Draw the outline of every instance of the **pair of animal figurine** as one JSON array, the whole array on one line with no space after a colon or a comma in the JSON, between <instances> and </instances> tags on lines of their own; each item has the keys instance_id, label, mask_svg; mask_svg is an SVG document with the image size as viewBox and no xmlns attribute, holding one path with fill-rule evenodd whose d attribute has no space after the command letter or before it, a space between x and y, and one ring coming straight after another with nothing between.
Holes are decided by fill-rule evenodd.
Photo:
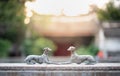
<instances>
[{"instance_id":1,"label":"pair of animal figurine","mask_svg":"<svg viewBox=\"0 0 120 76\"><path fill-rule=\"evenodd\" d=\"M51 64L68 64L75 63L79 64L83 63L88 64L95 64L96 62L93 56L89 55L79 55L75 52L76 48L74 46L70 46L67 50L71 52L71 57L68 61L59 63L53 62L49 60L48 55L48 54L51 50L51 49L47 47L43 49L44 51L42 55L30 55L26 57L25 62L28 64L34 64L39 63L40 64L44 63Z\"/></svg>"}]
</instances>

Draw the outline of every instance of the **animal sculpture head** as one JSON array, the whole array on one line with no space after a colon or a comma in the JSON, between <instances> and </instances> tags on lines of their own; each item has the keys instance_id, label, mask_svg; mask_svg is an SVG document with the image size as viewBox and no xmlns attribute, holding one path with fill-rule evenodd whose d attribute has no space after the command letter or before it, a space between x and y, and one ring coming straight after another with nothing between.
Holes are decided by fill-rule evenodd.
<instances>
[{"instance_id":1,"label":"animal sculpture head","mask_svg":"<svg viewBox=\"0 0 120 76\"><path fill-rule=\"evenodd\" d=\"M43 49L45 54L47 54L51 51L52 51L50 48L46 47Z\"/></svg>"},{"instance_id":2,"label":"animal sculpture head","mask_svg":"<svg viewBox=\"0 0 120 76\"><path fill-rule=\"evenodd\" d=\"M73 52L77 49L73 46L70 46L67 50L71 52Z\"/></svg>"}]
</instances>

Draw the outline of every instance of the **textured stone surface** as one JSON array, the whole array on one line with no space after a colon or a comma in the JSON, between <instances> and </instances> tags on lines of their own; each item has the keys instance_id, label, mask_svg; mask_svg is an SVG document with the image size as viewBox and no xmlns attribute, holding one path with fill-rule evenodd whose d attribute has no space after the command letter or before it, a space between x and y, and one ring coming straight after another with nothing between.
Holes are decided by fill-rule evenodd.
<instances>
[{"instance_id":1,"label":"textured stone surface","mask_svg":"<svg viewBox=\"0 0 120 76\"><path fill-rule=\"evenodd\" d=\"M46 64L42 64L28 65L24 63L0 63L0 76L120 76L120 63L98 63L94 65L89 65L79 64L81 65L76 64L60 65Z\"/></svg>"}]
</instances>

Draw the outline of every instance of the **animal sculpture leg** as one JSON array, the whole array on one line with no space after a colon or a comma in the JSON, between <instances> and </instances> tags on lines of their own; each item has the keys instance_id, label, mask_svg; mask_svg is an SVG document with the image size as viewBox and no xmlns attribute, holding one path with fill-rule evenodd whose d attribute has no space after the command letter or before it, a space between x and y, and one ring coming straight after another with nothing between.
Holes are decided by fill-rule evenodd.
<instances>
[{"instance_id":1,"label":"animal sculpture leg","mask_svg":"<svg viewBox=\"0 0 120 76\"><path fill-rule=\"evenodd\" d=\"M86 60L85 63L87 65L93 65L97 63L95 60Z\"/></svg>"},{"instance_id":2,"label":"animal sculpture leg","mask_svg":"<svg viewBox=\"0 0 120 76\"><path fill-rule=\"evenodd\" d=\"M36 64L36 61L32 60L26 60L25 62L28 64Z\"/></svg>"}]
</instances>

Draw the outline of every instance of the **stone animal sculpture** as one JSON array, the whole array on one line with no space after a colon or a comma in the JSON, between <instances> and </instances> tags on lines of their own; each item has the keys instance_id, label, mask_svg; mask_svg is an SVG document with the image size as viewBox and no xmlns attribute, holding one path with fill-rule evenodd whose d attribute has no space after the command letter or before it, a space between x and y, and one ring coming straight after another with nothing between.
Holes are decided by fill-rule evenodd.
<instances>
[{"instance_id":1,"label":"stone animal sculpture","mask_svg":"<svg viewBox=\"0 0 120 76\"><path fill-rule=\"evenodd\" d=\"M40 64L45 63L50 64L54 64L54 62L49 61L48 54L51 50L51 49L47 47L43 49L44 51L42 55L31 55L27 56L25 60L24 61L28 64L36 64L36 63Z\"/></svg>"},{"instance_id":2,"label":"stone animal sculpture","mask_svg":"<svg viewBox=\"0 0 120 76\"><path fill-rule=\"evenodd\" d=\"M79 55L75 52L76 48L74 46L70 46L67 50L71 52L71 56L70 60L66 62L62 62L61 64L66 64L75 63L79 64L83 63L88 64L95 64L96 62L93 56L89 55Z\"/></svg>"}]
</instances>

